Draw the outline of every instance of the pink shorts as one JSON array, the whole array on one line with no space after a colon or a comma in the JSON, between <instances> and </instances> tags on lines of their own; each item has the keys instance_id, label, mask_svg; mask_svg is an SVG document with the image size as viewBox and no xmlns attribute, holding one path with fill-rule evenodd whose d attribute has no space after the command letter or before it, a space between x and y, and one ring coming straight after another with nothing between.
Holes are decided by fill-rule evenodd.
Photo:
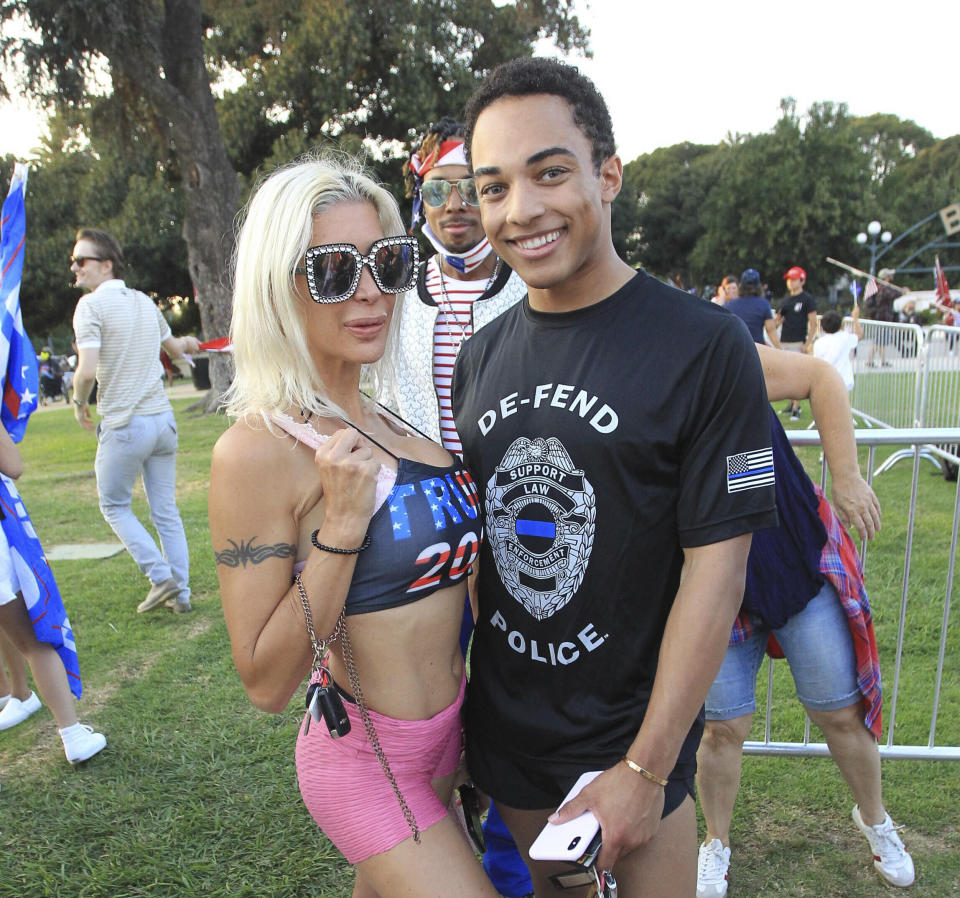
<instances>
[{"instance_id":1,"label":"pink shorts","mask_svg":"<svg viewBox=\"0 0 960 898\"><path fill-rule=\"evenodd\" d=\"M352 725L349 734L334 740L324 722L311 721L308 735L301 724L295 758L301 795L310 814L350 864L355 864L389 849L411 837L411 831L392 788L367 738L355 703L343 701ZM384 753L401 792L421 831L443 819L448 811L431 787L431 780L454 773L460 758L462 729L460 715L466 684L465 673L456 700L429 719L409 721L392 718L371 710L370 717Z\"/></svg>"}]
</instances>

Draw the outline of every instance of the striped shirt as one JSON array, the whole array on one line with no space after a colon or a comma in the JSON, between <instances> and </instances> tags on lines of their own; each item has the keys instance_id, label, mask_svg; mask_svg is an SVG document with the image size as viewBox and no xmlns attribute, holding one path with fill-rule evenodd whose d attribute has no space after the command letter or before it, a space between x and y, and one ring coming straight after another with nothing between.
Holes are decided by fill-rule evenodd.
<instances>
[{"instance_id":1,"label":"striped shirt","mask_svg":"<svg viewBox=\"0 0 960 898\"><path fill-rule=\"evenodd\" d=\"M434 328L433 355L434 384L440 409L440 431L442 444L448 451L462 453L462 446L454 422L451 404L451 382L454 364L462 342L473 334L473 304L485 291L489 284L489 277L472 280L457 280L445 275L442 282L446 289L446 300L441 289L441 279L438 256L434 255L427 261L426 287L439 309Z\"/></svg>"},{"instance_id":2,"label":"striped shirt","mask_svg":"<svg viewBox=\"0 0 960 898\"><path fill-rule=\"evenodd\" d=\"M74 312L73 325L78 349L98 349L97 381L99 385L97 407L105 427L116 429L126 426L133 415L156 415L171 409L163 387L164 377L160 355L161 343L172 334L161 312L149 297L138 291L126 287L122 280L112 279L102 283L92 292L81 297Z\"/></svg>"}]
</instances>

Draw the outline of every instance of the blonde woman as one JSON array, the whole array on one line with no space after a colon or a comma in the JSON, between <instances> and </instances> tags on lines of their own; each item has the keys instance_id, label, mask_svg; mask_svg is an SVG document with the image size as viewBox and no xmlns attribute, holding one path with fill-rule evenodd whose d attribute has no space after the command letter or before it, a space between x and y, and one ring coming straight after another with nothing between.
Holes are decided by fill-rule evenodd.
<instances>
[{"instance_id":1,"label":"blonde woman","mask_svg":"<svg viewBox=\"0 0 960 898\"><path fill-rule=\"evenodd\" d=\"M279 170L264 182L250 202L238 241L232 331L237 373L228 395L228 410L237 420L215 445L211 470L210 521L224 610L236 666L252 703L268 712L282 712L310 675L309 702L297 743L296 757L301 793L316 822L357 870L354 896L496 896L447 807L460 754L464 670L458 640L467 575L481 535L476 489L460 462L440 446L416 434L360 392L362 377L376 385L393 352L393 325L403 292L413 287L418 259L415 240L405 235L396 203L385 190L347 163L310 160Z\"/></svg>"}]
</instances>

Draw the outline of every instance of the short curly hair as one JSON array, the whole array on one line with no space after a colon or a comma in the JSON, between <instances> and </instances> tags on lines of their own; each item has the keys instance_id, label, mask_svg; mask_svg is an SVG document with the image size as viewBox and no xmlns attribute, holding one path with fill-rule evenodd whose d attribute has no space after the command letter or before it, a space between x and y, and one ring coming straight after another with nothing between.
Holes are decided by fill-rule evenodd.
<instances>
[{"instance_id":1,"label":"short curly hair","mask_svg":"<svg viewBox=\"0 0 960 898\"><path fill-rule=\"evenodd\" d=\"M612 121L606 104L593 82L572 65L548 58L520 58L498 65L468 100L465 110L465 139L468 162L475 125L481 112L498 100L507 97L517 97L540 94L557 96L567 101L570 106L575 124L588 139L592 148L592 161L598 173L602 163L616 152Z\"/></svg>"},{"instance_id":2,"label":"short curly hair","mask_svg":"<svg viewBox=\"0 0 960 898\"><path fill-rule=\"evenodd\" d=\"M421 159L425 158L438 149L443 142L451 138L459 137L463 138L465 134L465 124L449 116L443 116L439 121L431 125L422 138L418 146L414 148L412 152L418 153ZM409 157L404 163L403 168L407 197L413 197L416 178L410 167Z\"/></svg>"}]
</instances>

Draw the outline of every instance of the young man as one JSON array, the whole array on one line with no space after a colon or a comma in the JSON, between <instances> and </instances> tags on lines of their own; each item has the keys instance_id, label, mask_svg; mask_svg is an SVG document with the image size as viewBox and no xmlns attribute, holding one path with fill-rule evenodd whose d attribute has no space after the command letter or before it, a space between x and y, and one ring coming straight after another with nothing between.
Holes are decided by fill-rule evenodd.
<instances>
[{"instance_id":1,"label":"young man","mask_svg":"<svg viewBox=\"0 0 960 898\"><path fill-rule=\"evenodd\" d=\"M703 700L722 659L732 622L740 603L751 530L776 525L766 397L756 350L742 326L724 312L629 268L617 256L611 240L611 207L623 179L607 108L593 85L572 67L548 59L524 59L497 68L467 105L467 139L485 232L496 250L528 284L529 295L464 344L454 374L453 408L466 459L485 498L486 520L466 722L468 767L478 785L494 797L523 855L580 773L604 771L559 815L567 820L589 808L600 821L604 842L597 865L615 872L622 895L691 896L695 888L696 825L692 793ZM570 868L538 861L531 870L537 894L550 894L549 876ZM686 335L678 348L671 336L680 326Z\"/></svg>"},{"instance_id":2,"label":"young man","mask_svg":"<svg viewBox=\"0 0 960 898\"><path fill-rule=\"evenodd\" d=\"M799 266L792 266L783 276L787 286L788 294L782 301L776 317L776 323L781 327L780 340L782 349L794 352L810 353L817 330L817 304L812 295L805 291L806 271ZM800 399L791 399L781 413L790 415L791 420L797 421L800 417Z\"/></svg>"},{"instance_id":3,"label":"young man","mask_svg":"<svg viewBox=\"0 0 960 898\"><path fill-rule=\"evenodd\" d=\"M97 428L98 442L95 465L100 510L115 533L152 584L137 612L165 606L176 612L190 612L189 552L175 497L175 461L177 433L173 410L163 388L163 369L159 357L161 346L173 357L199 350L198 340L191 336L175 338L158 308L145 294L128 288L122 279L126 266L120 246L109 233L95 228L79 229L70 266L79 287L86 292L76 306L73 320L78 356L73 398L76 421L87 430L95 429L88 400L95 380L99 384L97 405L101 418ZM161 540L162 552L131 509L133 485L142 476L151 516Z\"/></svg>"}]
</instances>

